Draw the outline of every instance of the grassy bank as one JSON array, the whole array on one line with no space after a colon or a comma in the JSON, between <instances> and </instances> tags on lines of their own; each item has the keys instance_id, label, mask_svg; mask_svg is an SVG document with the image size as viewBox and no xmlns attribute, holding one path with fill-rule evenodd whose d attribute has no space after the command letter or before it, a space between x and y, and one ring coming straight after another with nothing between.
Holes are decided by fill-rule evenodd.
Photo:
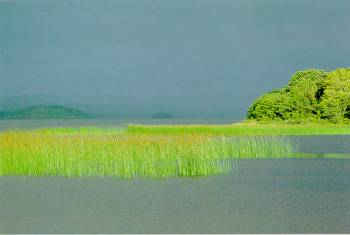
<instances>
[{"instance_id":1,"label":"grassy bank","mask_svg":"<svg viewBox=\"0 0 350 235\"><path fill-rule=\"evenodd\" d=\"M156 134L160 133L165 134L185 134L183 133L198 134L222 135L235 136L244 136L289 135L350 135L350 125L321 124L302 124L304 125L296 124L265 124L243 123L236 123L238 124L218 125L129 125L126 132L141 134Z\"/></svg>"},{"instance_id":2,"label":"grassy bank","mask_svg":"<svg viewBox=\"0 0 350 235\"><path fill-rule=\"evenodd\" d=\"M274 137L230 137L211 135L200 133L193 134L189 133L175 134L140 134L125 132L119 129L82 128L81 129L58 128L54 129L44 129L29 131L9 131L0 133L0 175L5 176L9 175L26 176L45 176L49 175L73 177L78 176L113 176L126 178L141 177L149 177L162 178L172 176L199 176L216 174L230 171L232 167L230 159L245 158L276 157L287 157L292 155L292 147L285 139Z\"/></svg>"}]
</instances>

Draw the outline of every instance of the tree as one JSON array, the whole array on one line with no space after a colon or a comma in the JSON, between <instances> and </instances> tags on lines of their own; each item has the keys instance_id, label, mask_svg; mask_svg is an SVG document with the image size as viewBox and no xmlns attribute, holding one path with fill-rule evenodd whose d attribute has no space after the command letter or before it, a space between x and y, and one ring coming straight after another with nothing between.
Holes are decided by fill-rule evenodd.
<instances>
[{"instance_id":1,"label":"tree","mask_svg":"<svg viewBox=\"0 0 350 235\"><path fill-rule=\"evenodd\" d=\"M294 74L286 86L279 90L275 90L263 95L253 102L248 111L247 115L248 119L254 119L258 121L284 121L295 122L313 119L325 119L334 122L341 122L346 119L350 119L350 68L341 68L329 73L323 70L315 69L310 69L303 71L299 71Z\"/></svg>"},{"instance_id":2,"label":"tree","mask_svg":"<svg viewBox=\"0 0 350 235\"><path fill-rule=\"evenodd\" d=\"M349 119L350 101L350 68L340 68L333 71L328 74L326 79L322 85L324 88L324 94L320 103L320 115L322 119L327 119L331 120L335 122L341 122L345 117Z\"/></svg>"}]
</instances>

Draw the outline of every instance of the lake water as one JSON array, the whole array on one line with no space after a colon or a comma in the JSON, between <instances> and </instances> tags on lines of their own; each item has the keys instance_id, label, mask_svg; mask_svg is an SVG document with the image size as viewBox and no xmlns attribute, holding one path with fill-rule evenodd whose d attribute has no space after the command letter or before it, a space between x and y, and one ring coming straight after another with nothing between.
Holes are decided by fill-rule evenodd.
<instances>
[{"instance_id":1,"label":"lake water","mask_svg":"<svg viewBox=\"0 0 350 235\"><path fill-rule=\"evenodd\" d=\"M280 159L266 160L240 160L236 162L236 171L226 175L194 178L155 180L146 179L126 180L107 178L86 179L50 177L31 178L5 177L0 180L1 197L0 233L199 233L350 233L350 159Z\"/></svg>"},{"instance_id":2,"label":"lake water","mask_svg":"<svg viewBox=\"0 0 350 235\"><path fill-rule=\"evenodd\" d=\"M22 129L20 128L29 129L39 128L54 127L84 127L88 126L109 127L125 127L129 124L229 124L234 122L238 122L241 120L237 118L235 119L71 119L67 120L63 119L51 120L30 119L26 120L0 120L0 130L15 129Z\"/></svg>"},{"instance_id":3,"label":"lake water","mask_svg":"<svg viewBox=\"0 0 350 235\"><path fill-rule=\"evenodd\" d=\"M334 153L349 157L344 159L278 159L242 160L234 161L235 169L232 173L216 176L189 178L173 178L161 180L143 179L130 180L109 178L20 177L0 177L0 233L350 233L350 141L350 136L297 136L288 137L300 152L320 155ZM9 122L4 127L4 121L0 121L0 128L5 129L15 127L30 128L57 125L57 121L43 122L34 119L36 126L30 121L25 124L21 121ZM87 126L85 121L77 120L76 125ZM104 125L116 126L116 121L111 120ZM72 126L72 122L68 123L63 121L63 125ZM94 125L90 119L87 124Z\"/></svg>"}]
</instances>

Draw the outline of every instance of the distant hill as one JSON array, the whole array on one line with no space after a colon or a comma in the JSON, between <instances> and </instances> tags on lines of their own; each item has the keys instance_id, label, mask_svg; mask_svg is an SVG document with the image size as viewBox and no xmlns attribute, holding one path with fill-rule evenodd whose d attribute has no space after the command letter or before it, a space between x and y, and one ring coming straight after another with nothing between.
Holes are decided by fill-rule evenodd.
<instances>
[{"instance_id":1,"label":"distant hill","mask_svg":"<svg viewBox=\"0 0 350 235\"><path fill-rule=\"evenodd\" d=\"M0 119L85 119L90 118L90 115L82 111L76 109L68 108L61 106L32 106L26 108L14 111L0 111Z\"/></svg>"},{"instance_id":2,"label":"distant hill","mask_svg":"<svg viewBox=\"0 0 350 235\"><path fill-rule=\"evenodd\" d=\"M152 118L155 119L169 119L174 118L171 114L164 112L159 112L152 114Z\"/></svg>"}]
</instances>

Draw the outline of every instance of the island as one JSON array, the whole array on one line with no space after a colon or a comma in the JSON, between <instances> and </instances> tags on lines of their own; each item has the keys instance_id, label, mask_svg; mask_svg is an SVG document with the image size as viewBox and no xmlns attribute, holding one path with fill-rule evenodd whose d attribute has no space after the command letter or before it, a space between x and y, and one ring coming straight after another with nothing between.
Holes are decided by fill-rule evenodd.
<instances>
[{"instance_id":1,"label":"island","mask_svg":"<svg viewBox=\"0 0 350 235\"><path fill-rule=\"evenodd\" d=\"M53 176L76 177L107 177L130 178L146 177L153 178L207 176L227 173L233 170L232 160L266 158L318 158L319 155L301 151L288 136L329 135L350 135L349 115L350 99L350 68L340 68L331 72L315 69L300 71L294 74L287 85L281 89L270 92L257 99L248 110L248 120L239 123L210 125L204 124L186 125L182 124L144 125L136 124L117 127L59 127L28 130L14 129L0 132L0 176ZM85 118L89 116L80 111L59 106L34 106L19 111L1 114L8 118ZM323 158L338 158L349 159L349 152L322 155Z\"/></svg>"},{"instance_id":2,"label":"island","mask_svg":"<svg viewBox=\"0 0 350 235\"><path fill-rule=\"evenodd\" d=\"M90 115L82 111L76 109L60 106L55 105L53 106L45 106L41 105L39 106L32 106L21 109L14 111L0 111L0 119L86 119L90 118Z\"/></svg>"}]
</instances>

